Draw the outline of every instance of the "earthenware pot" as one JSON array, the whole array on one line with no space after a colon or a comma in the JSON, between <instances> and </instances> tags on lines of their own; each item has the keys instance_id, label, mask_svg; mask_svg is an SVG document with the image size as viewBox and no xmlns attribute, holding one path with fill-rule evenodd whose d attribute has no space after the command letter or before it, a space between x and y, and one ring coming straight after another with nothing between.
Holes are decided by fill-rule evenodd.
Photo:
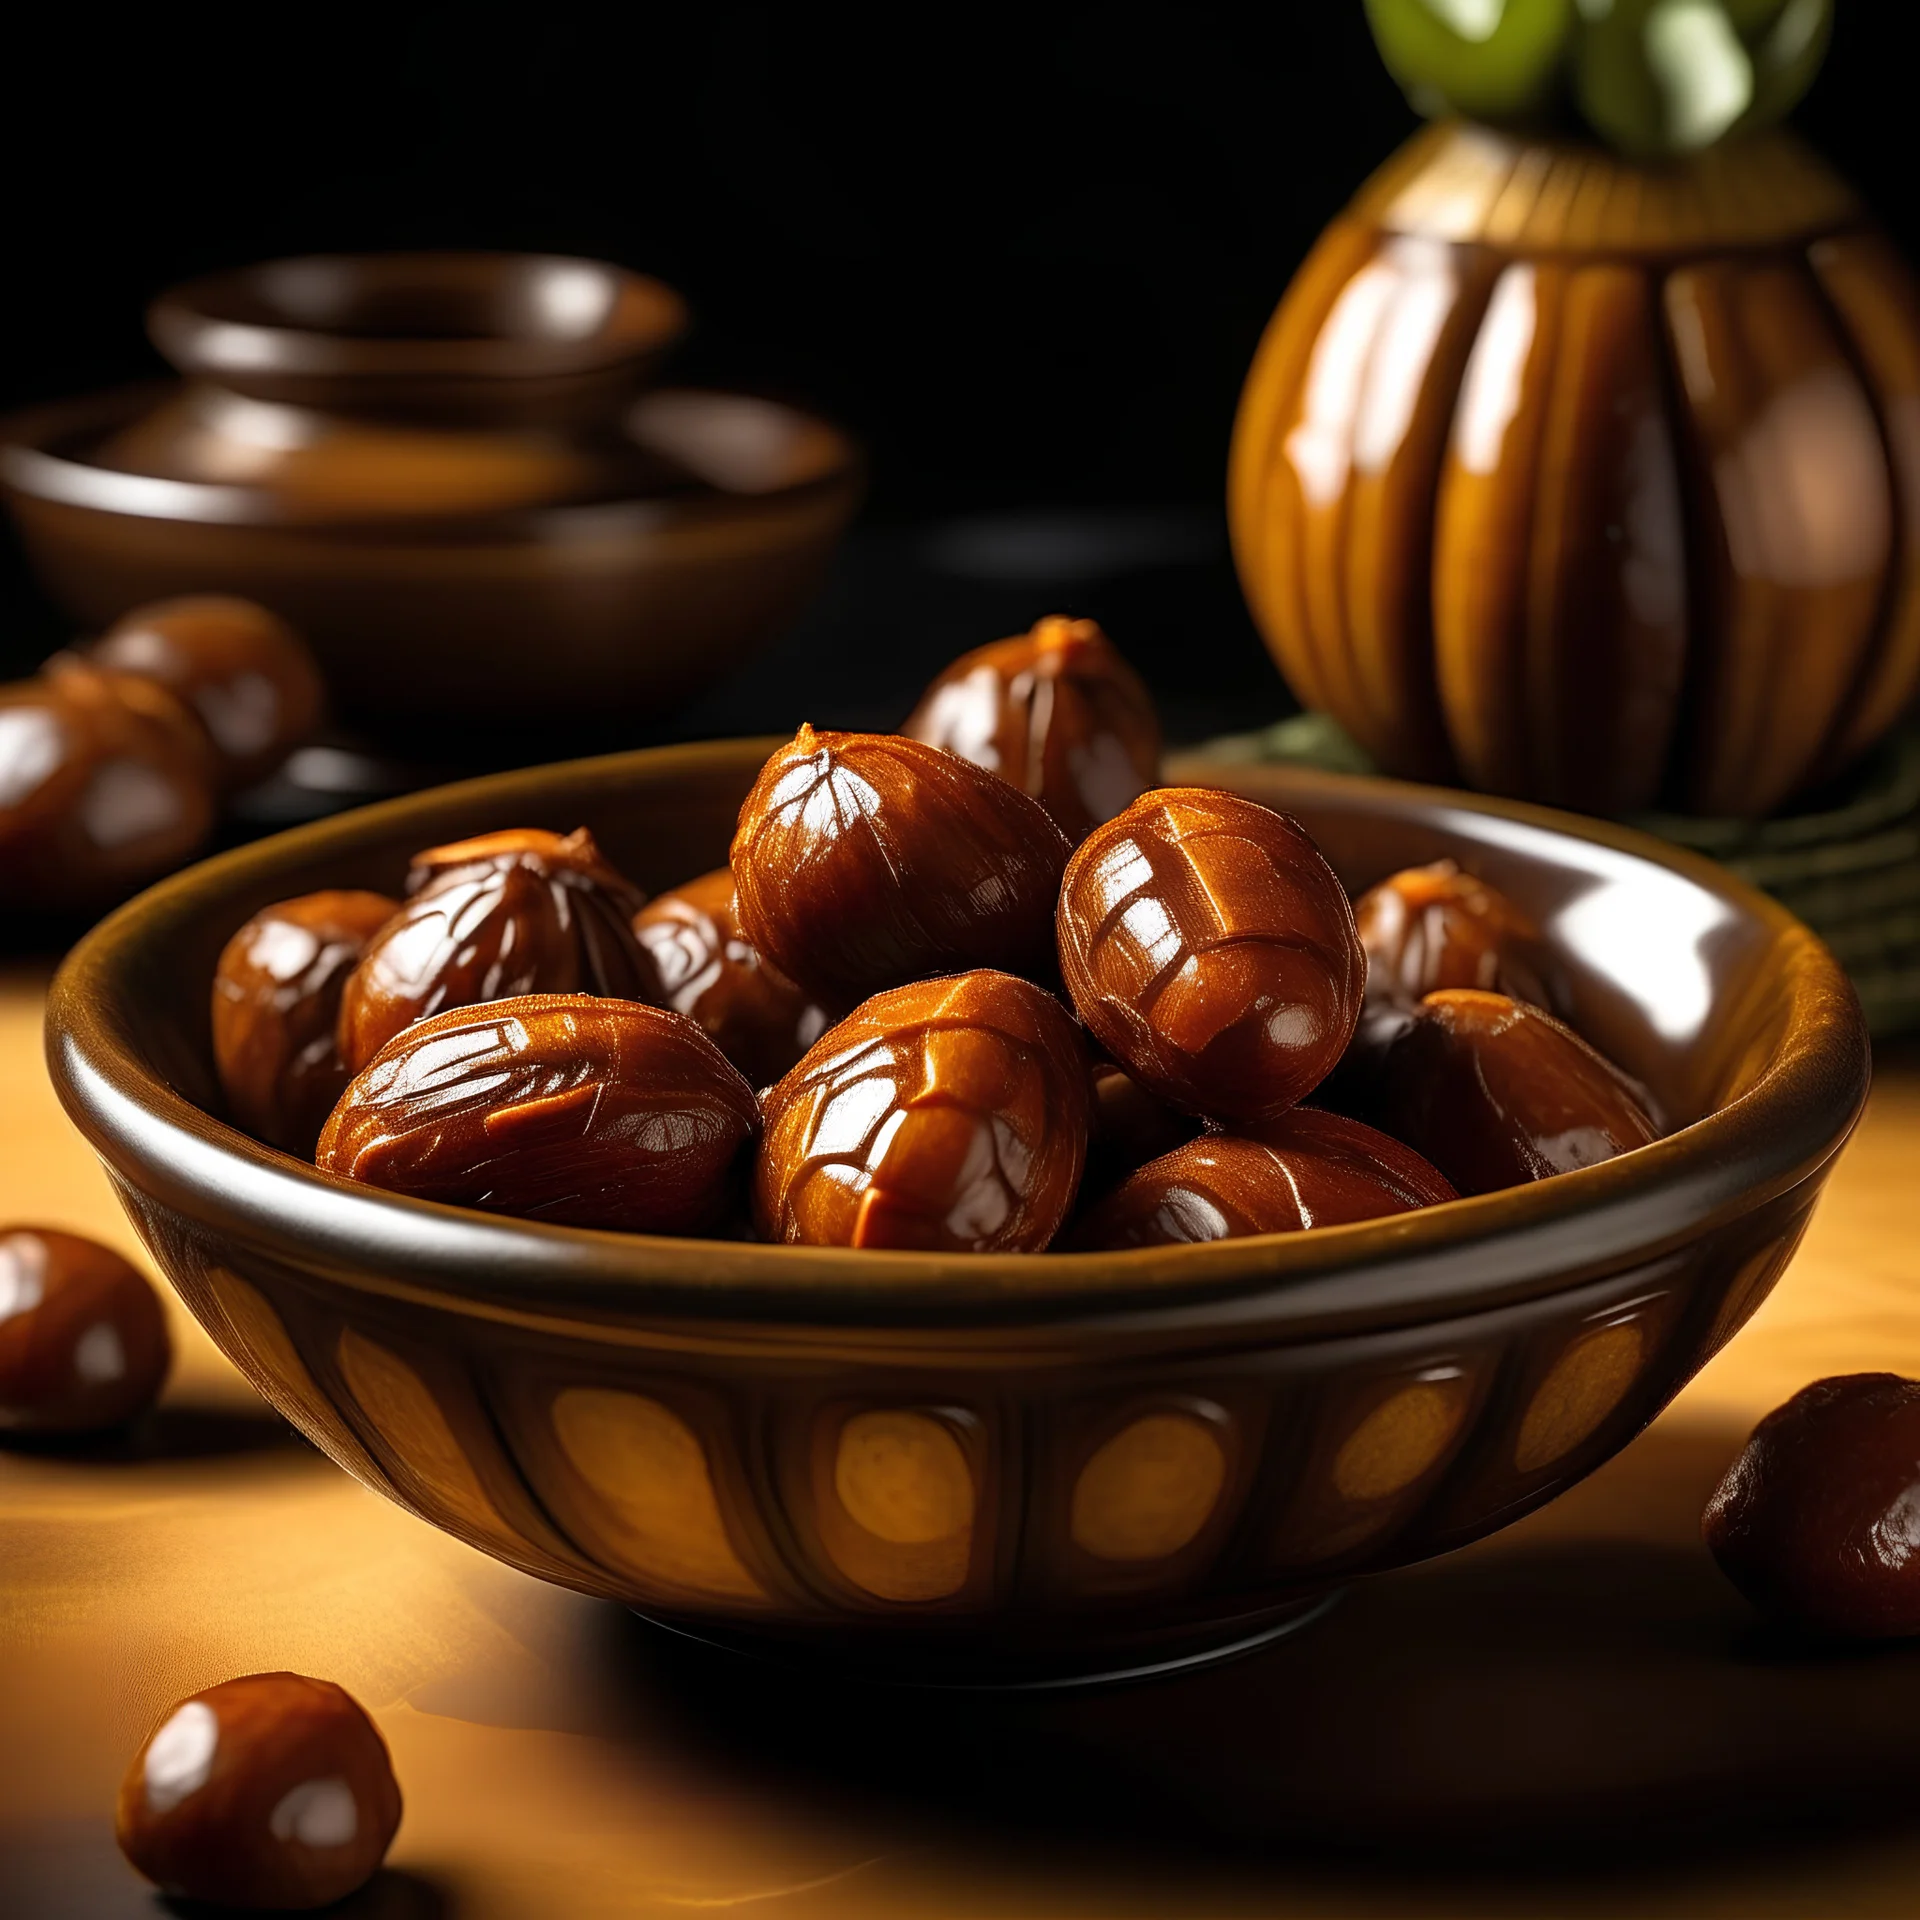
<instances>
[{"instance_id":1,"label":"earthenware pot","mask_svg":"<svg viewBox=\"0 0 1920 1920\"><path fill-rule=\"evenodd\" d=\"M1891 728L1920 684L1920 290L1845 184L1788 134L1770 130L1664 164L1637 164L1594 149L1444 121L1417 134L1330 225L1289 289L1255 357L1236 421L1229 487L1235 553L1247 599L1284 674L1306 705L1331 713L1382 767L1608 814L1665 804L1708 815L1756 817L1858 758Z\"/></svg>"}]
</instances>

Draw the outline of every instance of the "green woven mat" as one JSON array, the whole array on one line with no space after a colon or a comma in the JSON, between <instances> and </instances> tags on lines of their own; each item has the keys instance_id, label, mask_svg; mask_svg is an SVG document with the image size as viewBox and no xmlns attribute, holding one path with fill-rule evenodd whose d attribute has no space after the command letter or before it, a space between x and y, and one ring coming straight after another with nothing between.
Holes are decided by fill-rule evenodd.
<instances>
[{"instance_id":1,"label":"green woven mat","mask_svg":"<svg viewBox=\"0 0 1920 1920\"><path fill-rule=\"evenodd\" d=\"M1754 823L1663 814L1639 815L1629 824L1708 856L1779 899L1823 937L1854 978L1871 1030L1881 1036L1920 1027L1920 728L1896 734L1813 807ZM1202 756L1229 763L1281 761L1345 773L1375 772L1366 755L1327 716L1303 713L1258 733L1221 737L1200 748Z\"/></svg>"}]
</instances>

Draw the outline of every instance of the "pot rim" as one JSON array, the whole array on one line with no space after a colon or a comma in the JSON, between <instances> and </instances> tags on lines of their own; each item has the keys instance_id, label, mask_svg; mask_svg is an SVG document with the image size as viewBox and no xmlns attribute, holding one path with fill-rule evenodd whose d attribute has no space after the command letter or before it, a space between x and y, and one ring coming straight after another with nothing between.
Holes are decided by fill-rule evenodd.
<instances>
[{"instance_id":1,"label":"pot rim","mask_svg":"<svg viewBox=\"0 0 1920 1920\"><path fill-rule=\"evenodd\" d=\"M692 494L558 503L483 514L366 517L289 510L270 487L176 479L100 466L59 448L75 434L98 434L183 391L180 382L147 382L29 408L0 420L0 488L26 499L95 514L213 526L250 526L324 538L495 543L503 540L560 541L720 515L787 510L797 501L861 482L865 457L851 436L824 416L763 396L702 388L660 388L637 398L624 413L688 401L759 408L816 443L814 457L797 478L759 491L718 486Z\"/></svg>"},{"instance_id":2,"label":"pot rim","mask_svg":"<svg viewBox=\"0 0 1920 1920\"><path fill-rule=\"evenodd\" d=\"M239 384L262 379L377 381L455 380L505 386L607 372L658 357L685 334L691 319L685 299L664 282L614 264L576 256L514 251L423 250L301 255L198 276L167 289L147 309L147 329L154 344L182 373ZM347 310L355 293L415 284L471 299L483 315L517 279L541 282L533 304L547 303L557 324L549 328L435 334L346 332L297 314L303 299L310 309L336 299ZM590 325L567 326L569 305ZM289 316L282 322L257 316L277 307Z\"/></svg>"},{"instance_id":3,"label":"pot rim","mask_svg":"<svg viewBox=\"0 0 1920 1920\"><path fill-rule=\"evenodd\" d=\"M175 1092L145 1056L134 987L148 958L235 896L259 897L277 870L369 849L412 818L427 845L439 820L485 805L507 815L551 806L556 782L576 807L632 778L756 766L776 741L743 740L654 748L483 777L355 810L223 853L159 883L103 920L72 950L51 987L45 1031L49 1069L66 1111L120 1181L288 1266L352 1287L530 1325L648 1321L727 1322L732 1335L945 1328L998 1339L1024 1328L1045 1345L1047 1327L1232 1338L1237 1327L1295 1340L1451 1319L1563 1290L1680 1247L1820 1177L1857 1122L1868 1092L1870 1051L1858 1003L1834 956L1784 908L1706 860L1632 830L1520 803L1391 781L1286 769L1282 781L1297 796L1339 793L1363 811L1444 827L1450 816L1500 822L1511 844L1545 854L1556 837L1583 841L1684 876L1768 931L1785 1015L1770 1057L1730 1103L1642 1149L1555 1179L1353 1226L1128 1252L976 1255L865 1252L616 1233L510 1219L361 1187L256 1142Z\"/></svg>"}]
</instances>

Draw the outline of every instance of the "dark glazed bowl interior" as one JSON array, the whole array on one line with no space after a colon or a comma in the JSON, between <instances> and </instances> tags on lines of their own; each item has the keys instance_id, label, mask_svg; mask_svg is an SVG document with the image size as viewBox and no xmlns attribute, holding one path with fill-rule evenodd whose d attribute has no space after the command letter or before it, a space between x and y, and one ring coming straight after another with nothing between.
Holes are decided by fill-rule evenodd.
<instances>
[{"instance_id":1,"label":"dark glazed bowl interior","mask_svg":"<svg viewBox=\"0 0 1920 1920\"><path fill-rule=\"evenodd\" d=\"M1570 973L1575 1024L1649 1087L1675 1131L1649 1148L1550 1182L1354 1227L1115 1255L948 1257L673 1240L534 1226L358 1189L250 1141L219 1119L207 1039L207 985L219 945L261 904L323 885L394 887L416 847L503 825L590 826L610 855L653 891L723 862L736 810L770 742L664 749L498 776L348 815L225 855L166 882L101 924L62 968L50 1004L47 1047L56 1084L184 1298L257 1383L345 1465L431 1519L515 1563L678 1619L908 1659L1131 1663L1225 1642L1344 1577L1436 1552L1519 1517L1624 1444L1742 1322L1779 1275L1866 1094L1868 1051L1856 1003L1832 956L1785 912L1710 865L1635 835L1514 804L1284 769L1172 767L1170 777L1229 785L1299 816L1353 889L1405 864L1449 854L1511 894L1540 921ZM868 1540L843 1508L835 1451L873 1410L932 1423L966 1482L958 1541ZM711 1525L708 1558L667 1548L634 1507L641 1454L561 1409L673 1426ZM1176 1495L1199 1503L1185 1532L1162 1511ZM1199 1475L1166 1479L1163 1441Z\"/></svg>"},{"instance_id":2,"label":"dark glazed bowl interior","mask_svg":"<svg viewBox=\"0 0 1920 1920\"><path fill-rule=\"evenodd\" d=\"M661 282L602 262L556 256L501 253L400 253L302 257L197 278L166 292L148 310L153 342L181 372L260 399L325 406L386 404L411 409L439 400L514 403L521 391L636 383L686 331L688 312L679 295Z\"/></svg>"}]
</instances>

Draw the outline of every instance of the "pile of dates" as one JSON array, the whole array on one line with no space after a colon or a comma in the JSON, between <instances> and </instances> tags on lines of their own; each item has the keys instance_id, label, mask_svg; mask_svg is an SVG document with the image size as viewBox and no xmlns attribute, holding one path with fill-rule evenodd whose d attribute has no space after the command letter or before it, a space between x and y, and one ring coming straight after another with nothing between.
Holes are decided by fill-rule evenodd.
<instances>
[{"instance_id":1,"label":"pile of dates","mask_svg":"<svg viewBox=\"0 0 1920 1920\"><path fill-rule=\"evenodd\" d=\"M1656 1137L1644 1096L1552 1013L1552 958L1512 902L1446 863L1393 875L1354 902L1298 823L1227 791L1157 786L1161 731L1145 688L1093 623L1056 618L954 662L895 735L800 731L767 760L741 810L728 866L647 901L583 832L507 831L419 853L400 901L361 891L312 894L261 912L227 944L212 991L216 1058L233 1118L257 1135L356 1182L452 1204L578 1226L840 1246L968 1252L1114 1249L1316 1228L1388 1215L1593 1164Z\"/></svg>"},{"instance_id":2,"label":"pile of dates","mask_svg":"<svg viewBox=\"0 0 1920 1920\"><path fill-rule=\"evenodd\" d=\"M320 725L326 699L319 668L299 635L270 610L243 599L208 594L153 603L130 611L102 635L52 656L33 679L0 686L0 908L61 913L97 909L196 857L230 796L270 775Z\"/></svg>"}]
</instances>

